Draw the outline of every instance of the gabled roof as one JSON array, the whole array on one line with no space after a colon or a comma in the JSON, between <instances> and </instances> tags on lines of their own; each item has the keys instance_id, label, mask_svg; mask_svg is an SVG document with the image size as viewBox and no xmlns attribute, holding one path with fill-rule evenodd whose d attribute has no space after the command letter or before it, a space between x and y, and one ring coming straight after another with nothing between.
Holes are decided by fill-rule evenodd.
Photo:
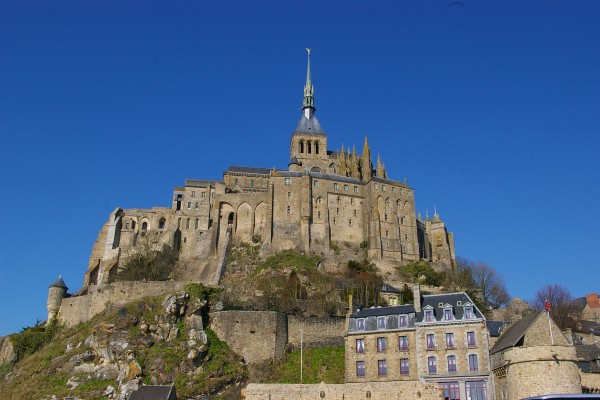
<instances>
[{"instance_id":1,"label":"gabled roof","mask_svg":"<svg viewBox=\"0 0 600 400\"><path fill-rule=\"evenodd\" d=\"M502 332L503 329L510 324L509 322L501 321L496 321L486 320L486 326L489 332L491 337L499 337Z\"/></svg>"},{"instance_id":2,"label":"gabled roof","mask_svg":"<svg viewBox=\"0 0 600 400\"><path fill-rule=\"evenodd\" d=\"M309 119L303 114L294 132L295 133L315 135L321 135L325 136L326 135L316 117L314 114Z\"/></svg>"},{"instance_id":3,"label":"gabled roof","mask_svg":"<svg viewBox=\"0 0 600 400\"><path fill-rule=\"evenodd\" d=\"M516 322L503 333L495 344L490 350L491 354L516 346L518 342L522 339L526 332L542 313L531 313Z\"/></svg>"},{"instance_id":4,"label":"gabled roof","mask_svg":"<svg viewBox=\"0 0 600 400\"><path fill-rule=\"evenodd\" d=\"M145 385L139 387L137 391L133 392L128 400L176 400L177 397L174 385Z\"/></svg>"}]
</instances>

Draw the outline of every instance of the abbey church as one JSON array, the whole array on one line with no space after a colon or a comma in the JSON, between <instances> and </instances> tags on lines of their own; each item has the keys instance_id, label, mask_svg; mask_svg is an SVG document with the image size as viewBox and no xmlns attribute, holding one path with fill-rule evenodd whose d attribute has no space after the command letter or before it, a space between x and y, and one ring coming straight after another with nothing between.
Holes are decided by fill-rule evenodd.
<instances>
[{"instance_id":1,"label":"abbey church","mask_svg":"<svg viewBox=\"0 0 600 400\"><path fill-rule=\"evenodd\" d=\"M369 259L402 262L426 260L450 266L454 263L454 245L452 233L448 232L438 214L424 220L415 214L414 189L389 177L380 158L373 162L367 138L359 155L355 148L338 151L328 151L327 135L317 120L314 93L311 77L309 53L301 118L291 136L289 166L285 169L231 166L225 171L221 181L187 179L184 187L175 187L171 206L146 209L115 209L102 228L94 245L83 286L110 282L126 250L146 237L178 251L179 261L195 266L189 280L211 283L218 282L230 244L238 242L256 243L261 246L261 253L266 255L289 249L324 255L333 255L335 249L344 248L354 249L367 248Z\"/></svg>"}]
</instances>

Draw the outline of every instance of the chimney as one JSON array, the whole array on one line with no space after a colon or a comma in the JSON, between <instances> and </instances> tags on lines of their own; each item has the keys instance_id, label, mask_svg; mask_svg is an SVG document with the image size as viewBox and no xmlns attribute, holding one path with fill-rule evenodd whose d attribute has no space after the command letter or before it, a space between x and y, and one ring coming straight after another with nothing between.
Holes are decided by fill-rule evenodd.
<instances>
[{"instance_id":1,"label":"chimney","mask_svg":"<svg viewBox=\"0 0 600 400\"><path fill-rule=\"evenodd\" d=\"M416 312L421 312L420 284L416 284L412 286L413 296L414 307Z\"/></svg>"},{"instance_id":2,"label":"chimney","mask_svg":"<svg viewBox=\"0 0 600 400\"><path fill-rule=\"evenodd\" d=\"M591 294L587 294L586 296L586 300L587 306L591 309L599 308L600 306L600 300L597 293L593 293Z\"/></svg>"}]
</instances>

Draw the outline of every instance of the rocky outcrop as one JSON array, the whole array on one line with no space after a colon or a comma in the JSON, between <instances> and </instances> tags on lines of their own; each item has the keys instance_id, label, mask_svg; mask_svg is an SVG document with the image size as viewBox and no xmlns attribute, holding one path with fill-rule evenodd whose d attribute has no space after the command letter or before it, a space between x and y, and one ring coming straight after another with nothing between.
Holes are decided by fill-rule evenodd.
<instances>
[{"instance_id":1,"label":"rocky outcrop","mask_svg":"<svg viewBox=\"0 0 600 400\"><path fill-rule=\"evenodd\" d=\"M13 361L15 357L14 349L11 341L9 336L0 337L0 364L9 363Z\"/></svg>"}]
</instances>

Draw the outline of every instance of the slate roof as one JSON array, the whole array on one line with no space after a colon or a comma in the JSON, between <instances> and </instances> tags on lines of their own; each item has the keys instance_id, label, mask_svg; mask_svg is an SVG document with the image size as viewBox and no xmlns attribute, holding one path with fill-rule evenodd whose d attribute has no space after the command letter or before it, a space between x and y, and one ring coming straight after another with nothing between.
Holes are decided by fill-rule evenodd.
<instances>
[{"instance_id":1,"label":"slate roof","mask_svg":"<svg viewBox=\"0 0 600 400\"><path fill-rule=\"evenodd\" d=\"M205 188L210 186L213 182L204 180L192 179L186 179L185 184L186 187L190 187Z\"/></svg>"},{"instance_id":2,"label":"slate roof","mask_svg":"<svg viewBox=\"0 0 600 400\"><path fill-rule=\"evenodd\" d=\"M175 387L171 385L169 386L148 385L144 385L139 387L137 391L133 392L128 400L176 400L177 398Z\"/></svg>"},{"instance_id":3,"label":"slate roof","mask_svg":"<svg viewBox=\"0 0 600 400\"><path fill-rule=\"evenodd\" d=\"M421 312L415 312L414 304L363 309L358 311L351 315L351 318L363 318L369 316L377 316L414 313L417 321L422 321L425 307L430 306L433 308L435 321L442 321L443 317L443 306L449 304L453 307L455 320L459 320L463 318L464 310L463 306L467 303L473 303L465 292L429 295L421 296ZM480 319L485 318L475 305L473 308L475 318Z\"/></svg>"},{"instance_id":4,"label":"slate roof","mask_svg":"<svg viewBox=\"0 0 600 400\"><path fill-rule=\"evenodd\" d=\"M321 179L326 179L339 182L343 182L357 184L363 184L361 183L363 182L356 178L349 177L338 175L332 175L323 173L313 172L309 172L309 175L314 178Z\"/></svg>"},{"instance_id":5,"label":"slate roof","mask_svg":"<svg viewBox=\"0 0 600 400\"><path fill-rule=\"evenodd\" d=\"M576 345L575 348L576 354L578 359L589 361L596 360L600 359L600 347L593 345Z\"/></svg>"},{"instance_id":6,"label":"slate roof","mask_svg":"<svg viewBox=\"0 0 600 400\"><path fill-rule=\"evenodd\" d=\"M381 285L380 290L381 292L392 293L400 293L402 292L398 289L388 284L385 283Z\"/></svg>"},{"instance_id":7,"label":"slate roof","mask_svg":"<svg viewBox=\"0 0 600 400\"><path fill-rule=\"evenodd\" d=\"M509 322L501 321L496 321L486 320L486 326L489 332L491 337L499 337L502 332L503 329L510 324Z\"/></svg>"},{"instance_id":8,"label":"slate roof","mask_svg":"<svg viewBox=\"0 0 600 400\"><path fill-rule=\"evenodd\" d=\"M50 285L50 287L56 287L68 289L68 288L63 280L61 276L59 276L55 282Z\"/></svg>"},{"instance_id":9,"label":"slate roof","mask_svg":"<svg viewBox=\"0 0 600 400\"><path fill-rule=\"evenodd\" d=\"M272 169L266 168L255 167L233 166L229 166L227 172L231 172L248 173L256 174L269 175Z\"/></svg>"},{"instance_id":10,"label":"slate roof","mask_svg":"<svg viewBox=\"0 0 600 400\"><path fill-rule=\"evenodd\" d=\"M392 180L379 177L375 176L374 176L370 178L372 179L371 180L375 182L393 185L399 185L405 187L409 187L397 181Z\"/></svg>"},{"instance_id":11,"label":"slate roof","mask_svg":"<svg viewBox=\"0 0 600 400\"><path fill-rule=\"evenodd\" d=\"M600 336L600 324L593 321L582 320L578 320L580 321L577 321L576 328L573 329L574 332L588 334L592 334L596 336Z\"/></svg>"},{"instance_id":12,"label":"slate roof","mask_svg":"<svg viewBox=\"0 0 600 400\"><path fill-rule=\"evenodd\" d=\"M413 304L408 304L404 305L394 306L379 307L375 307L362 309L357 311L350 316L353 318L362 318L370 316L378 316L400 314L406 314L415 313L415 309Z\"/></svg>"},{"instance_id":13,"label":"slate roof","mask_svg":"<svg viewBox=\"0 0 600 400\"><path fill-rule=\"evenodd\" d=\"M325 136L326 135L317 119L314 113L309 120L303 113L302 116L294 132L295 133L301 133L315 135L321 135Z\"/></svg>"},{"instance_id":14,"label":"slate roof","mask_svg":"<svg viewBox=\"0 0 600 400\"><path fill-rule=\"evenodd\" d=\"M542 313L531 313L516 322L511 326L500 336L498 340L490 350L490 354L496 353L511 347L516 346L518 342L522 339L526 332Z\"/></svg>"}]
</instances>

